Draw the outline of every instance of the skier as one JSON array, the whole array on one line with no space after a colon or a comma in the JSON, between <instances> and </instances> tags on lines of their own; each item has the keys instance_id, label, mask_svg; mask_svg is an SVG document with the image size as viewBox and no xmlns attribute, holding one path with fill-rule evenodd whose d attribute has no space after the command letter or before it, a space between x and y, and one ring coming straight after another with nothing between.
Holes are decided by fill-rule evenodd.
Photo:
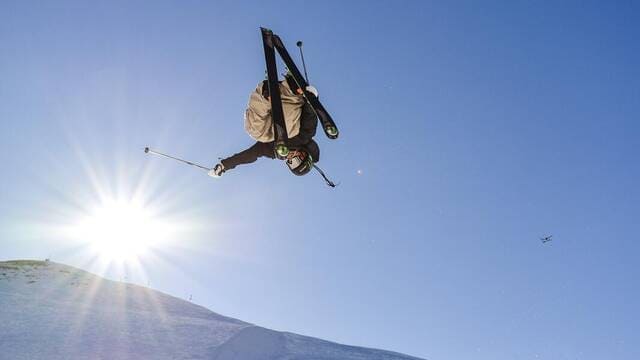
<instances>
[{"instance_id":1,"label":"skier","mask_svg":"<svg viewBox=\"0 0 640 360\"><path fill-rule=\"evenodd\" d=\"M316 133L318 118L312 107L305 98L302 90L291 75L287 74L284 79L278 83L286 128L289 137L287 143L289 151L284 161L288 168L294 175L301 176L307 174L320 159L320 150L318 145L313 139ZM275 139L271 114L271 102L267 79L258 84L255 90L251 93L248 105L244 115L245 129L257 142L247 149L222 160L207 173L213 177L221 177L226 171L233 170L236 166L255 162L260 157L277 158L275 150ZM311 92L317 97L319 92L312 86L307 86L306 91Z\"/></svg>"},{"instance_id":2,"label":"skier","mask_svg":"<svg viewBox=\"0 0 640 360\"><path fill-rule=\"evenodd\" d=\"M328 186L332 187L336 186L316 164L320 158L320 150L318 145L313 139L319 121L328 139L337 139L339 135L337 126L318 98L318 91L309 83L305 65L305 77L304 78L279 37L269 29L261 28L265 56L267 79L261 82L251 94L245 116L245 129L257 142L244 151L222 160L211 169L195 163L153 150L148 147L144 149L145 153L156 154L206 170L211 177L218 177L239 165L253 163L260 157L277 158L283 160L292 173L299 176L304 175L315 169L323 178ZM283 81L278 80L276 60L277 51L288 70ZM304 67L304 58L302 54L302 42L298 40L297 45L299 47Z\"/></svg>"}]
</instances>

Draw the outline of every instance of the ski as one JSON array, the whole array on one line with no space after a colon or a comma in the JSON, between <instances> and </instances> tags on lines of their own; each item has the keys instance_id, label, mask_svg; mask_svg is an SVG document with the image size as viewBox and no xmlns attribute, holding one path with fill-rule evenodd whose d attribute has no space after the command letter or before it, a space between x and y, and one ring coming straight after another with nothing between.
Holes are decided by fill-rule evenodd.
<instances>
[{"instance_id":1,"label":"ski","mask_svg":"<svg viewBox=\"0 0 640 360\"><path fill-rule=\"evenodd\" d=\"M279 86L278 75L274 47L274 35L272 31L265 28L261 28L267 71L267 76L272 113L271 111L274 127L275 146L276 156L280 159L284 159L289 152L287 144L288 136L284 119L281 97Z\"/></svg>"},{"instance_id":2,"label":"ski","mask_svg":"<svg viewBox=\"0 0 640 360\"><path fill-rule=\"evenodd\" d=\"M312 93L306 90L308 83L301 73L285 47L282 41L278 35L272 34L272 42L283 61L300 89L302 89L305 97L308 100L321 123L326 136L331 139L336 139L339 134L338 128L330 115L316 96Z\"/></svg>"}]
</instances>

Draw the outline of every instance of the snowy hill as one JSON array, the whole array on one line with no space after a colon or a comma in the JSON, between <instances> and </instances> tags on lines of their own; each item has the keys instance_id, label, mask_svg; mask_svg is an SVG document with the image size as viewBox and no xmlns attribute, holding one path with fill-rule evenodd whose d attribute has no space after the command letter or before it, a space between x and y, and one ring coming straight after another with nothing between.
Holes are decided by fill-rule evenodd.
<instances>
[{"instance_id":1,"label":"snowy hill","mask_svg":"<svg viewBox=\"0 0 640 360\"><path fill-rule=\"evenodd\" d=\"M141 286L111 281L81 270L57 263L25 260L21 261L0 262L0 359L201 359L224 360L329 360L337 359L370 360L409 360L417 358L380 350L348 346L299 335L271 330L220 315L186 301Z\"/></svg>"}]
</instances>

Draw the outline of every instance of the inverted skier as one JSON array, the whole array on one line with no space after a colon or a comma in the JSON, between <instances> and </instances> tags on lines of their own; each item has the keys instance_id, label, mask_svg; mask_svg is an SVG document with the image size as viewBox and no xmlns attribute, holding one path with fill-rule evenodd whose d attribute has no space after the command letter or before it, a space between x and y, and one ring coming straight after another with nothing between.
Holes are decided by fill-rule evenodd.
<instances>
[{"instance_id":1,"label":"inverted skier","mask_svg":"<svg viewBox=\"0 0 640 360\"><path fill-rule=\"evenodd\" d=\"M307 174L315 168L329 186L336 187L316 164L320 158L320 150L318 145L313 139L319 121L326 136L330 139L337 139L339 135L337 126L318 98L318 91L309 84L305 66L305 76L303 77L278 35L266 28L261 28L266 63L267 79L261 82L251 94L247 110L245 112L245 129L257 142L247 149L230 157L223 159L211 169L195 163L156 151L146 147L145 152L170 158L208 171L209 176L218 177L239 165L253 163L260 157L283 160L292 173L299 176ZM279 54L287 69L284 80L280 81L278 77L275 53ZM297 41L304 67L304 57L302 53L302 41Z\"/></svg>"},{"instance_id":2,"label":"inverted skier","mask_svg":"<svg viewBox=\"0 0 640 360\"><path fill-rule=\"evenodd\" d=\"M300 176L305 175L311 171L320 158L320 150L318 144L312 139L316 134L318 118L312 107L306 99L302 90L291 75L287 74L284 79L278 83L285 125L288 136L287 144L288 152L283 160L290 171L295 175ZM255 90L251 93L248 105L244 115L244 123L245 129L256 142L245 150L223 159L208 172L211 177L218 177L240 165L253 163L260 157L276 159L276 143L271 108L271 98L269 92L268 80L264 80L258 84ZM307 86L306 91L318 96L317 90L311 86Z\"/></svg>"},{"instance_id":3,"label":"inverted skier","mask_svg":"<svg viewBox=\"0 0 640 360\"><path fill-rule=\"evenodd\" d=\"M315 169L321 174L329 186L336 187L315 164L320 160L320 149L313 139L319 119L327 138L336 139L339 133L334 121L319 101L317 90L308 84L308 77L303 77L279 37L267 28L261 28L266 63L267 79L261 82L251 94L248 107L245 113L245 129L257 141L254 145L241 152L222 160L207 173L214 177L219 177L236 166L255 162L260 157L277 158L283 160L292 173L299 176L304 175ZM283 81L279 81L275 56L276 52L280 55L288 70ZM298 41L297 45L302 53L302 42Z\"/></svg>"}]
</instances>

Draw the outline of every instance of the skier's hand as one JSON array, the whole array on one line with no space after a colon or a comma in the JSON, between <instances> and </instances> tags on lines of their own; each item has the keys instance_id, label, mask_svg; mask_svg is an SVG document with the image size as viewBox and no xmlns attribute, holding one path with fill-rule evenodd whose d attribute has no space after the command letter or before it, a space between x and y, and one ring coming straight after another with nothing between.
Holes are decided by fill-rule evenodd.
<instances>
[{"instance_id":1,"label":"skier's hand","mask_svg":"<svg viewBox=\"0 0 640 360\"><path fill-rule=\"evenodd\" d=\"M319 93L317 89L313 86L310 85L306 87L306 91L307 91L313 94L317 97L319 97Z\"/></svg>"},{"instance_id":2,"label":"skier's hand","mask_svg":"<svg viewBox=\"0 0 640 360\"><path fill-rule=\"evenodd\" d=\"M222 175L225 171L224 166L222 163L218 163L213 169L209 170L208 175L215 178L222 176Z\"/></svg>"}]
</instances>

